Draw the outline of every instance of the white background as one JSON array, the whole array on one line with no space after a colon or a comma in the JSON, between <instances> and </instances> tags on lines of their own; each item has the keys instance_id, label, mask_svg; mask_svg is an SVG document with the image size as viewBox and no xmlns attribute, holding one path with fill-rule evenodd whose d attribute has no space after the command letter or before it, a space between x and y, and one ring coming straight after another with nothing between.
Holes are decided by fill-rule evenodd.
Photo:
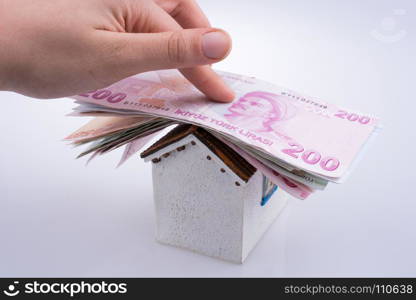
<instances>
[{"instance_id":1,"label":"white background","mask_svg":"<svg viewBox=\"0 0 416 300\"><path fill-rule=\"evenodd\" d=\"M293 199L284 213L268 232L243 266L231 264L156 243L154 239L155 219L152 200L151 168L136 156L120 169L114 168L122 152L112 153L85 167L83 161L74 159L79 151L68 146L61 139L85 123L86 119L63 116L75 106L70 99L37 100L1 91L0 204L0 276L315 276L416 276L416 249L415 232L416 222L415 137L416 104L415 93L415 1L224 1L205 0L200 2L214 26L228 30L233 37L234 47L230 57L218 65L218 69L255 76L337 104L377 115L383 120L384 129L347 182L341 185L331 184L326 191L317 193L305 201ZM396 42L387 42L386 36L396 35Z\"/></svg>"}]
</instances>

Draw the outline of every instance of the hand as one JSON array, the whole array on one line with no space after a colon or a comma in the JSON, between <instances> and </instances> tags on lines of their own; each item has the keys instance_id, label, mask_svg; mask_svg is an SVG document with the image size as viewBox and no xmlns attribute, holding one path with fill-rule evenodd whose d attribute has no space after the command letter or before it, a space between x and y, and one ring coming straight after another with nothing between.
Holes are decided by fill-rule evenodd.
<instances>
[{"instance_id":1,"label":"hand","mask_svg":"<svg viewBox=\"0 0 416 300\"><path fill-rule=\"evenodd\" d=\"M152 70L176 68L201 91L213 100L227 102L233 100L234 94L208 65L218 62L227 56L231 48L231 39L224 31L211 28L207 19L194 0L11 0L0 0L0 89L13 91L37 98L54 98L68 96L105 87L126 77L139 73Z\"/></svg>"}]
</instances>

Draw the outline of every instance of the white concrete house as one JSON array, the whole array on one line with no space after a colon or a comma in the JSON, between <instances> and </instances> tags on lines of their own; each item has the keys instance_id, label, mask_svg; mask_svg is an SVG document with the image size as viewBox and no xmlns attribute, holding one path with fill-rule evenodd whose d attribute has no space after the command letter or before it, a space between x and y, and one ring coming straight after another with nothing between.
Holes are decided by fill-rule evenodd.
<instances>
[{"instance_id":1,"label":"white concrete house","mask_svg":"<svg viewBox=\"0 0 416 300\"><path fill-rule=\"evenodd\" d=\"M162 243L188 249L199 253L237 263L242 263L268 228L286 205L288 194L274 185L236 152L202 128L190 125L179 125L142 153L140 157L152 162L154 196L157 224L157 240Z\"/></svg>"}]
</instances>

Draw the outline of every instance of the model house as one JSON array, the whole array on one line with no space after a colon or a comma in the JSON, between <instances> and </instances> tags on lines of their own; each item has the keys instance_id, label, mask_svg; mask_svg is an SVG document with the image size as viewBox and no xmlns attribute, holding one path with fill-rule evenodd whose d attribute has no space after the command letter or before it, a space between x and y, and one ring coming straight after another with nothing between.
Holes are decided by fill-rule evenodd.
<instances>
[{"instance_id":1,"label":"model house","mask_svg":"<svg viewBox=\"0 0 416 300\"><path fill-rule=\"evenodd\" d=\"M241 264L285 206L288 196L285 192L272 183L236 152L204 129L190 125L179 125L140 154L143 159L152 162L153 183L157 220L157 240L162 243L184 248L210 256Z\"/></svg>"}]
</instances>

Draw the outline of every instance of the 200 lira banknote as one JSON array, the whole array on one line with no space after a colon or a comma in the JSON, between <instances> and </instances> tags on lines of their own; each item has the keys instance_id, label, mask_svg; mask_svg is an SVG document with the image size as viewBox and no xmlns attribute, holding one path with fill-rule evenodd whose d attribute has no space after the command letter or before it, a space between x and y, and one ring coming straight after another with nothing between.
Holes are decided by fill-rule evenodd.
<instances>
[{"instance_id":1,"label":"200 lira banknote","mask_svg":"<svg viewBox=\"0 0 416 300\"><path fill-rule=\"evenodd\" d=\"M106 112L129 116L136 115L162 117L170 120L196 124L225 137L258 158L262 163L280 168L317 187L325 184L328 180L337 182L349 169L362 148L379 124L379 120L373 116L337 106L315 98L299 94L293 91L250 77L222 72L218 72L236 94L235 100L229 104L210 102L177 72L172 70L145 73L125 79L106 88L74 96L80 106L74 110L79 113L89 113Z\"/></svg>"}]
</instances>

